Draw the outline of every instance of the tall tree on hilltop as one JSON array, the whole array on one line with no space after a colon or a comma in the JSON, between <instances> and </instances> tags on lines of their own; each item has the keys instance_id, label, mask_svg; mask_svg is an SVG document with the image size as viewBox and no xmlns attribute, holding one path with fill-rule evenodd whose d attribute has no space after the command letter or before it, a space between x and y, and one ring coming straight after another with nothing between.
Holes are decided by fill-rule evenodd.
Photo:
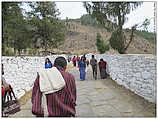
<instances>
[{"instance_id":1,"label":"tall tree on hilltop","mask_svg":"<svg viewBox=\"0 0 158 119\"><path fill-rule=\"evenodd\" d=\"M46 52L48 48L55 48L59 46L64 41L65 37L65 27L64 23L63 23L58 19L59 11L56 7L56 6L55 2L29 2L29 6L30 6L32 10L26 14L28 14L28 18L30 21L31 26L32 24L32 32L36 38L35 40L40 39L41 45L45 50Z\"/></svg>"},{"instance_id":2,"label":"tall tree on hilltop","mask_svg":"<svg viewBox=\"0 0 158 119\"><path fill-rule=\"evenodd\" d=\"M90 3L88 2L84 2L84 6L89 14L90 14L97 19L100 23L104 25L107 24L107 23L112 25L113 27L112 28L114 32L112 33L112 37L110 41L112 48L117 49L119 52L120 53L125 53L126 49L127 51L126 42L129 47L129 43L127 43L127 40L123 32L123 26L127 19L126 15L128 14L142 4L142 2L94 2ZM131 36L133 39L133 32L132 30ZM112 39L116 39L113 43L113 40ZM119 37L118 39L118 35L120 35ZM122 48L120 49L122 50L118 50L118 49ZM131 29L134 30L134 29L135 28ZM117 34L118 33L120 34ZM120 39L121 38L123 39ZM121 45L122 44L124 45ZM118 47L120 48L117 48Z\"/></svg>"}]
</instances>

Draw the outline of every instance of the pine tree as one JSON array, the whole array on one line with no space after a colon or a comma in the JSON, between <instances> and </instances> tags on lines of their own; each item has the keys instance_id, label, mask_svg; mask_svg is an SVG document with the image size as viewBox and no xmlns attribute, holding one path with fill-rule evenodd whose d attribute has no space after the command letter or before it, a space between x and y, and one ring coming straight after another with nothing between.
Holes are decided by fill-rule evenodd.
<instances>
[{"instance_id":1,"label":"pine tree","mask_svg":"<svg viewBox=\"0 0 158 119\"><path fill-rule=\"evenodd\" d=\"M130 38L130 42L125 45L126 41L126 38L124 34L123 33L123 26L124 24L127 20L127 16L130 12L134 10L143 3L141 2L92 2L91 4L87 2L84 2L84 6L89 14L90 14L98 20L104 27L108 25L107 24L111 26L109 26L113 31L112 35L110 39L110 45L115 49L122 53L126 53L125 52L130 44L132 40L133 37ZM134 29L132 29L131 36L132 36ZM119 33L121 34L116 34ZM113 40L115 41L112 41Z\"/></svg>"},{"instance_id":2,"label":"pine tree","mask_svg":"<svg viewBox=\"0 0 158 119\"><path fill-rule=\"evenodd\" d=\"M32 24L33 29L32 31L36 39L34 40L40 39L41 45L41 47L45 49L46 52L48 48L56 48L64 41L65 37L65 31L66 29L64 23L58 19L59 13L60 15L58 8L57 10L55 2L32 2L28 4L31 6L32 10L31 12L28 12L28 14L30 21L31 26Z\"/></svg>"}]
</instances>

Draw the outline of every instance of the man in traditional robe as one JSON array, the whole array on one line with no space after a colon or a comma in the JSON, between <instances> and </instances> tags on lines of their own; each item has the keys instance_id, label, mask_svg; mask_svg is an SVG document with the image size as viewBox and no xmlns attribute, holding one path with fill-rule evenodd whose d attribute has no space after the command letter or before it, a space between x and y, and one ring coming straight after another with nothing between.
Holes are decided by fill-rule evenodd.
<instances>
[{"instance_id":1,"label":"man in traditional robe","mask_svg":"<svg viewBox=\"0 0 158 119\"><path fill-rule=\"evenodd\" d=\"M99 64L100 75L101 79L103 79L107 78L106 65L107 65L106 61L105 61L102 59L100 59Z\"/></svg>"},{"instance_id":2,"label":"man in traditional robe","mask_svg":"<svg viewBox=\"0 0 158 119\"><path fill-rule=\"evenodd\" d=\"M76 88L75 79L73 75L65 71L66 69L67 63L65 58L63 57L57 57L54 62L54 66L59 70L61 74L64 79L65 83L65 86L60 90L56 92L48 94L46 94L47 105L48 115L50 117L75 117L76 112L75 108L76 104ZM34 105L34 109L35 108L39 107L36 114L34 113L32 113L38 116L38 117L41 116L41 117L44 116L43 111L39 111L41 110L39 105L41 105L42 92L40 90L40 83L39 83L41 79L39 73L35 81L32 93L32 104ZM42 80L44 80L43 78Z\"/></svg>"}]
</instances>

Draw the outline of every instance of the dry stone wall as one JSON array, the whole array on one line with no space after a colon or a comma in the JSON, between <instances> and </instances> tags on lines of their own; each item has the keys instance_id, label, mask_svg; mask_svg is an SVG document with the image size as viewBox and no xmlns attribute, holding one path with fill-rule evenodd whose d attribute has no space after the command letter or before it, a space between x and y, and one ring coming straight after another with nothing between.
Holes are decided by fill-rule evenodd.
<instances>
[{"instance_id":1,"label":"dry stone wall","mask_svg":"<svg viewBox=\"0 0 158 119\"><path fill-rule=\"evenodd\" d=\"M28 91L32 89L34 81L35 81L37 74L38 71L40 67L44 67L45 57L9 57L3 56L2 58L2 62L4 65L4 76L6 81L11 84L14 90L16 96L19 98L25 94L25 91ZM59 56L64 56L66 59L66 56L64 55L54 55L52 56L48 56L48 57L51 61L53 63L55 58Z\"/></svg>"},{"instance_id":2,"label":"dry stone wall","mask_svg":"<svg viewBox=\"0 0 158 119\"><path fill-rule=\"evenodd\" d=\"M95 54L95 56L99 62L99 58L103 58L108 63L108 67L109 73L113 80L114 80L120 85L122 85L151 102L156 102L156 57L154 56L148 56L150 57L143 55L117 55L119 54L113 55L105 54L99 55L101 54ZM25 94L25 90L28 91L33 88L33 83L37 75L37 70L38 72L39 67L44 67L44 62L46 57L2 57L2 62L4 65L4 69L5 73L4 76L7 82L11 84L14 89L15 93L18 98ZM50 60L54 63L54 59L58 56L62 56L67 57L66 55L52 55L54 56L49 56ZM92 54L88 54L86 55L87 59L90 59Z\"/></svg>"},{"instance_id":3,"label":"dry stone wall","mask_svg":"<svg viewBox=\"0 0 158 119\"><path fill-rule=\"evenodd\" d=\"M110 75L114 81L115 80L119 85L122 85L128 89L129 89L135 93L143 97L147 100L151 102L156 102L156 58L155 56L135 55L107 55L103 54L105 55L96 55L96 57L99 61L100 58L103 58L108 64L108 68Z\"/></svg>"}]
</instances>

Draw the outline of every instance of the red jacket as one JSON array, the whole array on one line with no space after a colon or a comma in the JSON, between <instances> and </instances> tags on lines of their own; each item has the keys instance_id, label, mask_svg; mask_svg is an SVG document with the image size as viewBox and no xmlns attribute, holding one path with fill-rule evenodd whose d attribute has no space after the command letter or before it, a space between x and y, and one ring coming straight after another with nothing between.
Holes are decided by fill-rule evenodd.
<instances>
[{"instance_id":1,"label":"red jacket","mask_svg":"<svg viewBox=\"0 0 158 119\"><path fill-rule=\"evenodd\" d=\"M77 60L75 56L72 60L72 62L77 62L75 61Z\"/></svg>"}]
</instances>

